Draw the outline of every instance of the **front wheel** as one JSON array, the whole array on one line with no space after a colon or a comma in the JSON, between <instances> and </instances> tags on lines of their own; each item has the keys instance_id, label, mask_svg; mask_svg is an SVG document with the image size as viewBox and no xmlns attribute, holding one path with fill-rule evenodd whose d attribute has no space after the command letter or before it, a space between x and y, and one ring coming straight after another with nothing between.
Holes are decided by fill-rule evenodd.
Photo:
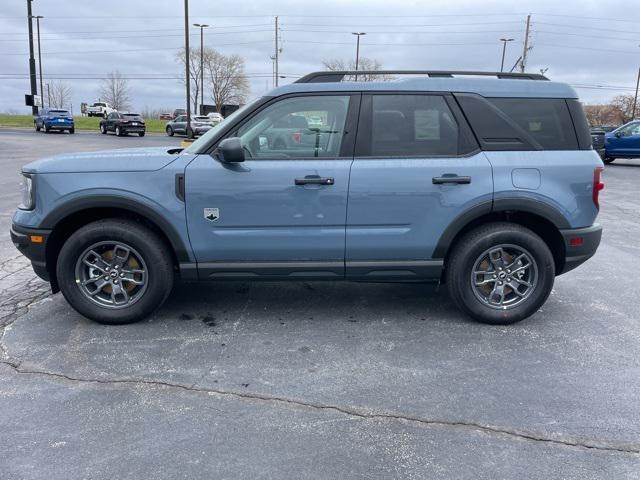
<instances>
[{"instance_id":1,"label":"front wheel","mask_svg":"<svg viewBox=\"0 0 640 480\"><path fill-rule=\"evenodd\" d=\"M103 134L107 134L106 126L104 124L100 124L100 132Z\"/></svg>"},{"instance_id":2,"label":"front wheel","mask_svg":"<svg viewBox=\"0 0 640 480\"><path fill-rule=\"evenodd\" d=\"M122 132L119 126L116 126L115 131L116 136L122 136Z\"/></svg>"},{"instance_id":3,"label":"front wheel","mask_svg":"<svg viewBox=\"0 0 640 480\"><path fill-rule=\"evenodd\" d=\"M145 136L145 132L140 132L138 133L139 137L143 137Z\"/></svg>"},{"instance_id":4,"label":"front wheel","mask_svg":"<svg viewBox=\"0 0 640 480\"><path fill-rule=\"evenodd\" d=\"M70 128L69 131L70 134L74 134L75 132L75 128Z\"/></svg>"},{"instance_id":5,"label":"front wheel","mask_svg":"<svg viewBox=\"0 0 640 480\"><path fill-rule=\"evenodd\" d=\"M552 289L555 275L555 266L553 256L545 242L532 231L518 224L499 222L479 227L465 234L454 246L446 266L446 281L452 299L460 309L479 322L493 324L511 324L527 318L537 311L547 299Z\"/></svg>"},{"instance_id":6,"label":"front wheel","mask_svg":"<svg viewBox=\"0 0 640 480\"><path fill-rule=\"evenodd\" d=\"M63 295L75 310L89 319L106 324L123 324L138 321L151 314L166 300L173 286L173 271L172 256L165 243L152 231L136 222L117 219L105 219L88 224L71 235L60 251L56 268L58 281Z\"/></svg>"},{"instance_id":7,"label":"front wheel","mask_svg":"<svg viewBox=\"0 0 640 480\"><path fill-rule=\"evenodd\" d=\"M174 134L174 133L173 129L169 126L166 127L166 132L168 136L173 136Z\"/></svg>"},{"instance_id":8,"label":"front wheel","mask_svg":"<svg viewBox=\"0 0 640 480\"><path fill-rule=\"evenodd\" d=\"M36 132L38 132L42 129L41 128L36 121L35 123L34 121L34 127Z\"/></svg>"},{"instance_id":9,"label":"front wheel","mask_svg":"<svg viewBox=\"0 0 640 480\"><path fill-rule=\"evenodd\" d=\"M613 162L616 159L614 158L605 156L603 159L602 159L605 164L609 164Z\"/></svg>"}]
</instances>

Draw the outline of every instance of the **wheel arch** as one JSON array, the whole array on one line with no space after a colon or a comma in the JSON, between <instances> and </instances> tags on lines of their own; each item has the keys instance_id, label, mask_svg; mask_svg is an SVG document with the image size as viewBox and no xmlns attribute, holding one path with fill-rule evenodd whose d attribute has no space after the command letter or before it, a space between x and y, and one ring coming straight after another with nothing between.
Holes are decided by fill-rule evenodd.
<instances>
[{"instance_id":1,"label":"wheel arch","mask_svg":"<svg viewBox=\"0 0 640 480\"><path fill-rule=\"evenodd\" d=\"M445 269L448 261L448 257L458 241L470 230L480 225L492 222L505 221L515 223L528 228L541 237L549 248L554 258L556 272L561 272L565 262L565 244L559 229L571 228L569 223L559 211L548 205L538 201L518 199L505 199L487 204L478 205L466 211L457 217L449 226L442 235L434 251L433 258L444 258Z\"/></svg>"},{"instance_id":2,"label":"wheel arch","mask_svg":"<svg viewBox=\"0 0 640 480\"><path fill-rule=\"evenodd\" d=\"M61 248L67 237L83 226L91 222L108 218L115 218L128 219L142 223L156 233L166 244L172 255L172 262L176 268L182 262L191 262L187 247L177 231L162 215L143 203L126 198L101 195L90 199L80 198L64 204L50 212L42 221L42 228L51 229L51 234L47 240L46 257L46 264L49 272L51 284L54 291L58 290L55 265Z\"/></svg>"}]
</instances>

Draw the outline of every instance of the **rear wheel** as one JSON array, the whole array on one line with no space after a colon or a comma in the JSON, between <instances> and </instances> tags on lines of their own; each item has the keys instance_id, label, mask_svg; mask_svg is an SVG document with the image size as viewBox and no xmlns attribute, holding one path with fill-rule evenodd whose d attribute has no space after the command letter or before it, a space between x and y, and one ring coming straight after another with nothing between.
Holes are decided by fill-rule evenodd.
<instances>
[{"instance_id":1,"label":"rear wheel","mask_svg":"<svg viewBox=\"0 0 640 480\"><path fill-rule=\"evenodd\" d=\"M119 126L116 126L115 128L115 132L116 136L122 136L122 132Z\"/></svg>"},{"instance_id":2,"label":"rear wheel","mask_svg":"<svg viewBox=\"0 0 640 480\"><path fill-rule=\"evenodd\" d=\"M100 124L100 131L102 134L106 134L107 133L106 126L104 124Z\"/></svg>"},{"instance_id":3,"label":"rear wheel","mask_svg":"<svg viewBox=\"0 0 640 480\"><path fill-rule=\"evenodd\" d=\"M91 223L72 234L61 249L57 264L57 278L63 295L74 309L89 319L105 324L123 324L138 321L152 313L165 301L173 286L173 267L170 253L166 245L154 232L133 221L113 219L108 219Z\"/></svg>"},{"instance_id":4,"label":"rear wheel","mask_svg":"<svg viewBox=\"0 0 640 480\"><path fill-rule=\"evenodd\" d=\"M139 137L143 137L145 136L145 132L140 132L138 133Z\"/></svg>"},{"instance_id":5,"label":"rear wheel","mask_svg":"<svg viewBox=\"0 0 640 480\"><path fill-rule=\"evenodd\" d=\"M45 124L44 127L44 129L45 133L49 133L50 131L50 127Z\"/></svg>"},{"instance_id":6,"label":"rear wheel","mask_svg":"<svg viewBox=\"0 0 640 480\"><path fill-rule=\"evenodd\" d=\"M36 121L35 123L34 121L34 125L35 131L39 132L41 129L41 128Z\"/></svg>"},{"instance_id":7,"label":"rear wheel","mask_svg":"<svg viewBox=\"0 0 640 480\"><path fill-rule=\"evenodd\" d=\"M172 127L168 126L166 128L166 132L168 136L172 136L174 135L174 131L173 131Z\"/></svg>"},{"instance_id":8,"label":"rear wheel","mask_svg":"<svg viewBox=\"0 0 640 480\"><path fill-rule=\"evenodd\" d=\"M75 132L75 128L73 127L69 129L69 133L72 134L76 133Z\"/></svg>"},{"instance_id":9,"label":"rear wheel","mask_svg":"<svg viewBox=\"0 0 640 480\"><path fill-rule=\"evenodd\" d=\"M519 225L505 222L486 225L472 230L457 242L446 266L446 277L448 289L453 300L460 309L478 321L491 324L510 324L524 319L535 313L546 300L553 286L555 274L555 266L553 256L545 242L531 230Z\"/></svg>"}]
</instances>

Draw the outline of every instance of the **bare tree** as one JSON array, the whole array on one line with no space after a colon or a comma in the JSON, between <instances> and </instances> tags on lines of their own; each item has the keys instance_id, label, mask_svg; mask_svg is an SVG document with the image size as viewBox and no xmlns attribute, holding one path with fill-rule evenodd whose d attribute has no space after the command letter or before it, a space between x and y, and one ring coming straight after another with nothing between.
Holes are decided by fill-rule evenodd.
<instances>
[{"instance_id":1,"label":"bare tree","mask_svg":"<svg viewBox=\"0 0 640 480\"><path fill-rule=\"evenodd\" d=\"M50 101L50 106L56 108L64 108L68 107L71 102L71 89L69 85L62 81L53 81L48 83L48 87L49 91L48 98Z\"/></svg>"},{"instance_id":2,"label":"bare tree","mask_svg":"<svg viewBox=\"0 0 640 480\"><path fill-rule=\"evenodd\" d=\"M190 49L189 57L190 69L189 67L191 84L190 93L191 100L193 104L193 112L197 112L201 96L201 67L200 48L196 49ZM184 86L186 84L185 73L185 50L184 48L176 54L176 60L181 64L180 75L181 82ZM210 60L212 49L209 48L205 48L203 62L206 66Z\"/></svg>"},{"instance_id":3,"label":"bare tree","mask_svg":"<svg viewBox=\"0 0 640 480\"><path fill-rule=\"evenodd\" d=\"M623 123L623 116L621 111L612 104L599 104L595 105L584 105L584 109L589 125L594 126L615 125Z\"/></svg>"},{"instance_id":4,"label":"bare tree","mask_svg":"<svg viewBox=\"0 0 640 480\"><path fill-rule=\"evenodd\" d=\"M326 69L332 71L355 70L355 60L346 61L339 59L329 59L322 62ZM358 63L358 71L378 71L383 70L382 64L377 60L364 57L360 57ZM393 79L393 76L389 75L365 74L358 74L358 81L368 82L373 81L389 81ZM355 81L355 75L344 77L346 81Z\"/></svg>"},{"instance_id":5,"label":"bare tree","mask_svg":"<svg viewBox=\"0 0 640 480\"><path fill-rule=\"evenodd\" d=\"M611 104L613 107L619 111L622 123L625 123L633 119L632 116L633 112L634 100L634 95L618 95L612 99Z\"/></svg>"},{"instance_id":6,"label":"bare tree","mask_svg":"<svg viewBox=\"0 0 640 480\"><path fill-rule=\"evenodd\" d=\"M116 110L126 110L130 108L131 101L128 80L121 75L117 70L108 74L107 78L102 81L102 85L100 91L100 98L104 101L111 104Z\"/></svg>"},{"instance_id":7,"label":"bare tree","mask_svg":"<svg viewBox=\"0 0 640 480\"><path fill-rule=\"evenodd\" d=\"M236 54L227 56L213 49L204 49L209 51L205 58L205 70L207 74L208 87L212 98L216 106L216 110L220 113L224 105L229 104L244 104L249 93L249 83L245 71L245 66L244 59Z\"/></svg>"}]
</instances>

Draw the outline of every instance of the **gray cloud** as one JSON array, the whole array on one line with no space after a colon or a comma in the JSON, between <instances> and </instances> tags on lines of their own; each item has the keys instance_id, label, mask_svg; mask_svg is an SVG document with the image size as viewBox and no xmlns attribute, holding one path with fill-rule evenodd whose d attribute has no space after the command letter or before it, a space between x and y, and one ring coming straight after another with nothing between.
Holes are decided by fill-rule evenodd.
<instances>
[{"instance_id":1,"label":"gray cloud","mask_svg":"<svg viewBox=\"0 0 640 480\"><path fill-rule=\"evenodd\" d=\"M532 12L533 23L532 44L528 71L548 68L548 76L577 86L582 99L589 102L603 101L621 93L632 93L640 60L640 37L633 22L619 20L639 18L640 2L567 0L562 3L548 0L514 1L501 0L363 1L326 0L322 2L279 0L255 2L190 0L190 23L205 22L214 26L205 35L206 44L226 53L238 53L246 59L253 97L261 95L271 88L271 56L273 52L273 15L280 15L283 39L280 72L288 77L283 83L291 81L297 76L322 68L322 59L354 57L355 40L350 31L367 31L361 42L361 55L379 60L386 68L409 69L444 69L495 70L499 68L501 50L500 37L509 36L516 40L509 45L506 64L510 67L521 54L526 13ZM174 108L184 104L183 89L176 78L180 68L173 57L183 43L182 2L153 0L99 2L48 0L34 0L34 14L42 15L43 67L45 78L62 77L72 86L74 105L95 100L99 87L98 78L115 69L129 76L159 77L152 79L134 79L130 82L135 108L144 106ZM29 91L26 7L23 0L5 2L0 12L0 72L0 112L12 109L27 113L22 96ZM199 43L198 30L193 28L191 42Z\"/></svg>"}]
</instances>

